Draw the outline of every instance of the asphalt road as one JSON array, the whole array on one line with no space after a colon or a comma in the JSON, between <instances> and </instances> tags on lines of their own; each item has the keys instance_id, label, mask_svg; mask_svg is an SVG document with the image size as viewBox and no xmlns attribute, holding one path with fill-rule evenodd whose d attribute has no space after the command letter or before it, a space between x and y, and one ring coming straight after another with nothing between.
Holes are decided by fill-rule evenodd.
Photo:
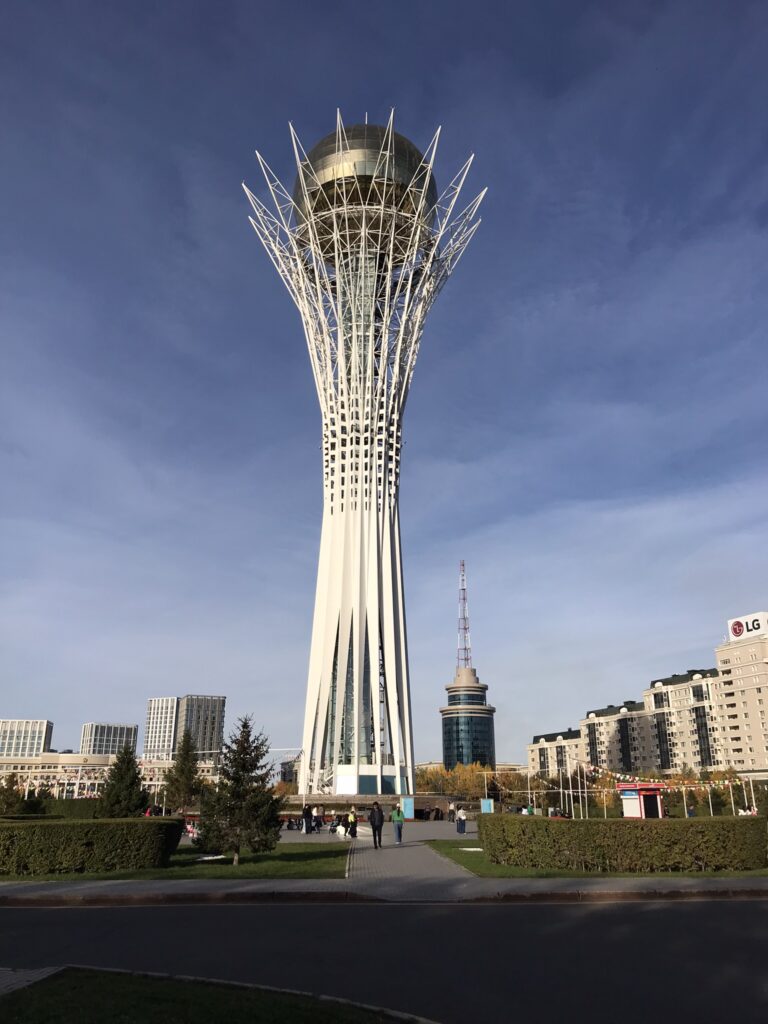
<instances>
[{"instance_id":1,"label":"asphalt road","mask_svg":"<svg viewBox=\"0 0 768 1024\"><path fill-rule=\"evenodd\" d=\"M576 905L346 905L331 904L0 910L0 967L38 967L68 962L248 981L330 994L419 1014L447 1024L497 1022L620 1024L700 1024L731 1020L744 1024L768 1021L768 901Z\"/></svg>"}]
</instances>

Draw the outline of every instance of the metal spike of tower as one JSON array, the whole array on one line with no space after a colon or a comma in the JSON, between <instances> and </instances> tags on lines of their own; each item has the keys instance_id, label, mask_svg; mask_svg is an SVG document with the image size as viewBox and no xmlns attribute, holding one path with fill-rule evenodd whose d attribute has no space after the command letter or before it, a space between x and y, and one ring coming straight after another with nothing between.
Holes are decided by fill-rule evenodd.
<instances>
[{"instance_id":1,"label":"metal spike of tower","mask_svg":"<svg viewBox=\"0 0 768 1024\"><path fill-rule=\"evenodd\" d=\"M467 593L465 562L460 560L459 583L458 641L457 650L457 668L472 668L471 645Z\"/></svg>"},{"instance_id":2,"label":"metal spike of tower","mask_svg":"<svg viewBox=\"0 0 768 1024\"><path fill-rule=\"evenodd\" d=\"M439 130L423 154L393 128L393 115L385 126L364 124L345 127L338 114L336 130L306 152L291 127L297 179L289 192L257 152L272 204L270 208L243 185L254 212L250 220L301 314L322 415L323 455L323 518L303 734L299 792L350 794L413 792L413 746L398 503L403 414L426 315L476 229L482 193L461 210L457 203L471 163L471 157L440 195L433 172Z\"/></svg>"}]
</instances>

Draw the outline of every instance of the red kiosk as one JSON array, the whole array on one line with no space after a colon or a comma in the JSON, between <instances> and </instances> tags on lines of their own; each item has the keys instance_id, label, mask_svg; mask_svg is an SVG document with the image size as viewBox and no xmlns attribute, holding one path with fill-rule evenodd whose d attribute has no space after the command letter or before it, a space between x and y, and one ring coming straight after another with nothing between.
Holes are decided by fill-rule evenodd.
<instances>
[{"instance_id":1,"label":"red kiosk","mask_svg":"<svg viewBox=\"0 0 768 1024\"><path fill-rule=\"evenodd\" d=\"M618 783L617 787L622 803L623 818L641 818L646 819L663 817L663 798L662 794L666 787L665 783L634 782L630 783Z\"/></svg>"}]
</instances>

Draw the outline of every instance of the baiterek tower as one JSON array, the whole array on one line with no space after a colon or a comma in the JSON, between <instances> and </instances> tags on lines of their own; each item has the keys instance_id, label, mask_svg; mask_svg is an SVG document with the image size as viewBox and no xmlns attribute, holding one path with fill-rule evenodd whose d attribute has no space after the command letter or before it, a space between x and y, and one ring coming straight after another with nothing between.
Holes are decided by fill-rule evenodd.
<instances>
[{"instance_id":1,"label":"baiterek tower","mask_svg":"<svg viewBox=\"0 0 768 1024\"><path fill-rule=\"evenodd\" d=\"M407 139L394 131L392 115L386 126L363 124L345 127L338 115L336 129L306 152L291 128L297 175L293 189L286 189L257 152L271 200L269 207L243 185L254 212L250 220L301 315L322 414L323 516L299 777L299 793L370 794L413 793L413 746L398 503L403 414L426 315L480 222L476 216L483 193L462 209L458 199L471 163L471 157L443 192L438 194L433 169L439 131L423 154Z\"/></svg>"}]
</instances>

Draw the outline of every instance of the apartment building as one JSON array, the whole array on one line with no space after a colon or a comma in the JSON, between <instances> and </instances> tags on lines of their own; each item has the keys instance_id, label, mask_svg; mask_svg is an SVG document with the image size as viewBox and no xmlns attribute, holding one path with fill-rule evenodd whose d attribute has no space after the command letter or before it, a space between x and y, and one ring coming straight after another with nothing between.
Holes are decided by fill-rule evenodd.
<instances>
[{"instance_id":1,"label":"apartment building","mask_svg":"<svg viewBox=\"0 0 768 1024\"><path fill-rule=\"evenodd\" d=\"M642 692L642 699L592 710L580 721L578 730L569 730L570 746L563 746L565 734L538 734L528 746L528 770L556 775L559 766L557 748L567 749L572 762L586 763L618 773L677 773L687 766L697 771L733 768L740 772L768 772L768 612L757 612L727 621L727 638L715 649L716 667L690 670L652 681Z\"/></svg>"},{"instance_id":2,"label":"apartment building","mask_svg":"<svg viewBox=\"0 0 768 1024\"><path fill-rule=\"evenodd\" d=\"M557 777L558 773L573 771L577 765L586 762L581 730L569 728L559 733L538 734L534 736L532 744L528 745L528 770L533 773L540 773L547 777Z\"/></svg>"},{"instance_id":3,"label":"apartment building","mask_svg":"<svg viewBox=\"0 0 768 1024\"><path fill-rule=\"evenodd\" d=\"M674 773L688 767L701 771L724 766L715 721L714 697L718 674L715 668L691 670L655 681L643 692L643 702L651 727L654 755L650 770Z\"/></svg>"},{"instance_id":4,"label":"apartment building","mask_svg":"<svg viewBox=\"0 0 768 1024\"><path fill-rule=\"evenodd\" d=\"M730 765L741 771L756 771L768 769L768 721L765 714L768 709L768 612L758 612L727 621L727 639L715 649L719 678L713 685L713 706L716 748L718 752L717 766Z\"/></svg>"},{"instance_id":5,"label":"apartment building","mask_svg":"<svg viewBox=\"0 0 768 1024\"><path fill-rule=\"evenodd\" d=\"M584 739L583 747L589 764L622 773L645 772L655 769L656 755L652 720L648 717L643 701L626 700L621 706L610 705L589 711L580 724L580 732Z\"/></svg>"}]
</instances>

